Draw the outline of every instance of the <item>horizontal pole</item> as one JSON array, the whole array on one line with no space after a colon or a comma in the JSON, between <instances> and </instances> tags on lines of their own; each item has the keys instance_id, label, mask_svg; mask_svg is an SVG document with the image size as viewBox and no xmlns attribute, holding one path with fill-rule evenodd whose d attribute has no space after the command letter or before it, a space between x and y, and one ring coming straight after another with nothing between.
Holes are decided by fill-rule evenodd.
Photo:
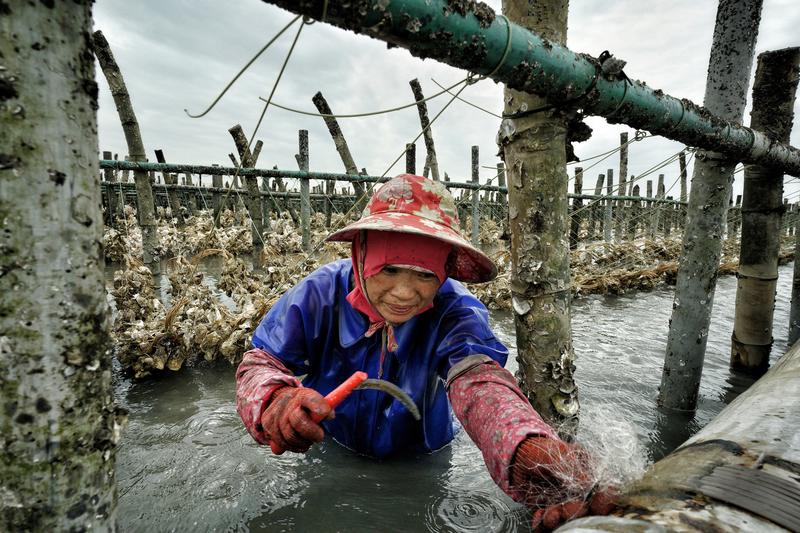
<instances>
[{"instance_id":1,"label":"horizontal pole","mask_svg":"<svg viewBox=\"0 0 800 533\"><path fill-rule=\"evenodd\" d=\"M663 204L686 205L686 202L672 199L661 199L653 197L621 196L611 196L568 193L568 198L575 199L625 201ZM189 185L156 183L152 185L154 194L162 190L172 190L209 193L227 193L231 188L212 187ZM283 198L299 198L299 192L284 191L260 190L260 196ZM135 192L135 183L101 181L102 186L114 189ZM451 182L446 182L447 186L462 187L466 189L477 189L473 184L463 184ZM507 189L503 187L493 187L489 189L481 186L480 190L489 190L507 193ZM330 195L317 193L311 193L311 198L317 198L330 197ZM333 179L331 178L301 177L300 179ZM355 195L332 195L335 197L348 197L355 198ZM239 189L239 194L245 195L250 194L244 189ZM185 166L183 165L167 165L171 166ZM299 172L291 171L293 175ZM386 177L381 180L386 182ZM218 169L223 167L211 167ZM500 202L488 202L498 204Z\"/></svg>"},{"instance_id":2,"label":"horizontal pole","mask_svg":"<svg viewBox=\"0 0 800 533\"><path fill-rule=\"evenodd\" d=\"M320 20L325 12L324 22L378 39L408 49L412 55L422 58L432 58L455 67L486 76L511 88L546 97L551 103L582 109L585 114L603 116L611 123L621 123L692 146L719 153L726 159L774 167L794 176L800 176L800 150L787 144L772 141L763 133L721 119L687 99L680 99L651 88L638 81L631 82L601 75L598 61L585 54L577 54L497 15L486 4L442 0L263 0L292 12Z\"/></svg>"},{"instance_id":3,"label":"horizontal pole","mask_svg":"<svg viewBox=\"0 0 800 533\"><path fill-rule=\"evenodd\" d=\"M100 169L135 170L174 173L187 173L205 175L218 175L259 176L263 177L307 180L340 181L362 183L373 183L390 181L391 177L385 177L362 175L354 175L339 173L294 171L277 169L260 169L197 165L123 161L117 160L99 160ZM473 183L441 182L448 187L474 190L507 192L506 188L488 185L477 185Z\"/></svg>"}]
</instances>

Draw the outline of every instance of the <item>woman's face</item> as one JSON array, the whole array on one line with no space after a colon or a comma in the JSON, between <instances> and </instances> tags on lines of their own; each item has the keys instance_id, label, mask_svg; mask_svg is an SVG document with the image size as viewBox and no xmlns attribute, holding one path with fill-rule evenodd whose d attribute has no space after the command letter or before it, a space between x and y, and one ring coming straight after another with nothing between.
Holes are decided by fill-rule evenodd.
<instances>
[{"instance_id":1,"label":"woman's face","mask_svg":"<svg viewBox=\"0 0 800 533\"><path fill-rule=\"evenodd\" d=\"M420 312L431 304L438 290L440 283L435 275L404 268L387 265L377 274L365 280L367 297L378 312L388 323L399 324L408 320Z\"/></svg>"}]
</instances>

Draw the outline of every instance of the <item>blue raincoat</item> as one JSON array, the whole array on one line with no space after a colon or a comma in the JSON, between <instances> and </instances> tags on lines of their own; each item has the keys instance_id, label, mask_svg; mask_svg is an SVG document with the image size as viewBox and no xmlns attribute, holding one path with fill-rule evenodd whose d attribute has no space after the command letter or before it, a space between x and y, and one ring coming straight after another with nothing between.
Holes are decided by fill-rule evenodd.
<instances>
[{"instance_id":1,"label":"blue raincoat","mask_svg":"<svg viewBox=\"0 0 800 533\"><path fill-rule=\"evenodd\" d=\"M422 421L416 421L403 405L388 394L375 390L356 390L336 408L336 419L323 421L325 431L343 445L360 453L380 458L402 451L431 451L441 448L452 440L455 432L453 418L445 388L445 379L451 367L469 355L485 355L504 366L509 351L490 331L486 307L459 282L448 278L441 286L430 309L395 327L395 338L399 347L396 352L385 352L382 368L380 362L384 336L379 333L365 338L369 324L367 317L354 309L345 299L352 286L352 263L350 259L336 261L318 269L281 297L257 327L252 344L280 359L295 375L304 376L302 384L325 395L357 371L364 371L372 378L389 380L408 393L419 408Z\"/></svg>"}]
</instances>

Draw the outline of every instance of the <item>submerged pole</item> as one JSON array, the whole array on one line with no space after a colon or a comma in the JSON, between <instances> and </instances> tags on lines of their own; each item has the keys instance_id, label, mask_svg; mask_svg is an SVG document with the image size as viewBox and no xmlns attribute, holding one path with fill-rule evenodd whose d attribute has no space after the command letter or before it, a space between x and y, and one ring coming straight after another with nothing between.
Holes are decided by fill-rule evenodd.
<instances>
[{"instance_id":1,"label":"submerged pole","mask_svg":"<svg viewBox=\"0 0 800 533\"><path fill-rule=\"evenodd\" d=\"M346 0L263 0L293 12L323 21L347 29L406 48L416 57L437 59L452 66L488 76L514 90L541 95L553 103L578 105L586 115L613 116L614 121L689 145L722 152L732 159L775 166L794 176L800 176L800 150L782 143L773 143L763 134L741 126L738 121L730 121L720 110L704 109L685 99L679 99L647 86L642 82L597 75L599 62L584 54L576 54L542 32L537 33L499 17L482 2L456 2L452 0L364 0L357 2Z\"/></svg>"},{"instance_id":2,"label":"submerged pole","mask_svg":"<svg viewBox=\"0 0 800 533\"><path fill-rule=\"evenodd\" d=\"M106 78L120 118L128 149L130 161L135 162L146 161L146 155L137 119L133 109L130 97L121 72L108 43L101 31L95 31L92 40L95 55ZM142 234L143 261L153 274L160 274L160 259L156 251L158 244L157 223L155 218L153 194L149 176L145 171L134 170L134 178L136 185L138 202L137 212Z\"/></svg>"},{"instance_id":3,"label":"submerged pole","mask_svg":"<svg viewBox=\"0 0 800 533\"><path fill-rule=\"evenodd\" d=\"M102 251L103 224L99 181L95 69L89 36L92 28L91 2L65 2L48 9L40 3L15 2L3 4L0 28L0 99L4 111L0 115L0 322L0 429L0 531L116 531L117 492L115 485L116 448L121 429L113 401L110 343Z\"/></svg>"},{"instance_id":4,"label":"submerged pole","mask_svg":"<svg viewBox=\"0 0 800 533\"><path fill-rule=\"evenodd\" d=\"M714 152L699 151L695 159L692 188L689 201L686 229L683 236L683 250L677 276L676 287L658 403L663 407L679 410L695 410L697 402L724 231L727 205L731 192L733 170L737 162ZM741 123L759 26L762 0L720 0L712 45L704 103L708 110L734 123Z\"/></svg>"},{"instance_id":5,"label":"submerged pole","mask_svg":"<svg viewBox=\"0 0 800 533\"><path fill-rule=\"evenodd\" d=\"M566 122L560 113L550 110L534 114L525 114L523 110L536 109L548 103L544 98L518 91L510 84L504 91L504 114L518 117L505 119L501 125L498 140L508 170L509 216L511 235L511 282L519 365L518 377L521 388L539 414L558 428L563 437L570 437L576 429L579 414L578 391L573 376L575 366L570 326L569 217L568 194L568 177L566 171ZM504 0L503 7L508 19L537 30L554 44L566 42L568 0L549 0L533 3L523 0Z\"/></svg>"},{"instance_id":6,"label":"submerged pole","mask_svg":"<svg viewBox=\"0 0 800 533\"><path fill-rule=\"evenodd\" d=\"M753 165L745 168L741 213L740 263L737 273L737 287L734 326L731 342L731 367L759 374L768 368L770 353L773 341L772 332L782 225L783 171ZM800 59L800 48L795 47L761 54L758 58L752 98L751 127L764 131L778 141L787 142L791 133Z\"/></svg>"}]
</instances>

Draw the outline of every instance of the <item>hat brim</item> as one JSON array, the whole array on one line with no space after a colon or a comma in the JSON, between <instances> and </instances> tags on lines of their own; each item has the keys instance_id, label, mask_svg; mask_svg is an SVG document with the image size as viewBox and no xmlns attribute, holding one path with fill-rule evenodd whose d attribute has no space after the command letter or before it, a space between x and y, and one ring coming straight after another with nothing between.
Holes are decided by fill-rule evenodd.
<instances>
[{"instance_id":1,"label":"hat brim","mask_svg":"<svg viewBox=\"0 0 800 533\"><path fill-rule=\"evenodd\" d=\"M453 254L449 260L447 276L460 281L477 283L490 281L497 276L497 267L491 259L450 227L412 214L399 212L373 214L363 217L329 236L326 241L352 241L359 231L366 230L416 234L431 237L453 245Z\"/></svg>"}]
</instances>

